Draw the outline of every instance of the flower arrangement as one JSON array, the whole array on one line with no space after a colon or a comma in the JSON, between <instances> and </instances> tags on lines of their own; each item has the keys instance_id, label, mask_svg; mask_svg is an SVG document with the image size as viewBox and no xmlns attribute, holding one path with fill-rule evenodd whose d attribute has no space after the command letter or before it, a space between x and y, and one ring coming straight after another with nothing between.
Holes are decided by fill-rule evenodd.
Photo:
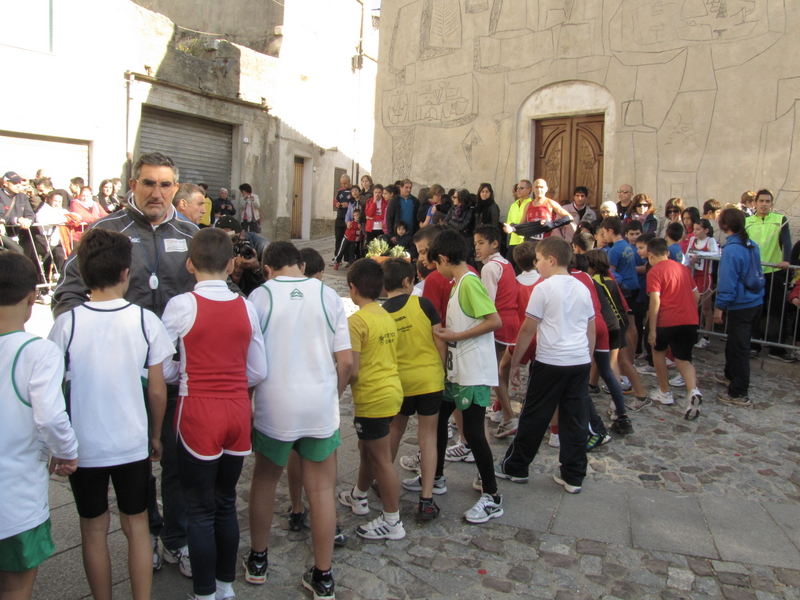
<instances>
[{"instance_id":1,"label":"flower arrangement","mask_svg":"<svg viewBox=\"0 0 800 600\"><path fill-rule=\"evenodd\" d=\"M388 257L403 258L408 258L405 248L401 246L390 247L388 243L383 239L379 238L374 238L367 246L366 258Z\"/></svg>"}]
</instances>

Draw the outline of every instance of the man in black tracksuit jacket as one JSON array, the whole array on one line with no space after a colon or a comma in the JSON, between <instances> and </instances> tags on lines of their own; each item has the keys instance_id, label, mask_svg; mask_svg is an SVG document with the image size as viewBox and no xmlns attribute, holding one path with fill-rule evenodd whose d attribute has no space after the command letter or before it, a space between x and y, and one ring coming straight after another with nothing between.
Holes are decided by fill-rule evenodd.
<instances>
[{"instance_id":1,"label":"man in black tracksuit jacket","mask_svg":"<svg viewBox=\"0 0 800 600\"><path fill-rule=\"evenodd\" d=\"M133 245L129 287L124 299L150 310L160 317L171 297L193 290L196 279L186 268L190 240L199 229L193 222L178 218L172 200L178 188L178 169L170 158L160 153L141 155L134 168L130 185L133 192L132 200L126 208L94 222L90 228L98 227L122 233L129 237ZM162 473L163 526L156 502L155 479L151 480L150 518L151 534L161 536L165 550L172 555L168 562L180 562L184 567L181 552L187 545L187 513L177 473L175 437L173 423L178 390L177 386L168 386L168 401L162 429L163 456L161 461ZM63 276L55 290L52 305L53 315L57 316L89 300L89 290L79 272L75 252L65 264ZM161 568L161 558L158 554L154 559L154 568ZM187 551L184 562L189 565Z\"/></svg>"}]
</instances>

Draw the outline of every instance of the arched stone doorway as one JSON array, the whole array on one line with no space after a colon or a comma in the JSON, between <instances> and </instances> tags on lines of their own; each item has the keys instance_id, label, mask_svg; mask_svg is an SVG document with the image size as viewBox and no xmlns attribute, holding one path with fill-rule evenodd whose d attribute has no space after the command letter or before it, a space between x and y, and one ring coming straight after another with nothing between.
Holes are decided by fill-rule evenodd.
<instances>
[{"instance_id":1,"label":"arched stone doorway","mask_svg":"<svg viewBox=\"0 0 800 600\"><path fill-rule=\"evenodd\" d=\"M518 178L546 177L545 172L534 172L537 164L537 150L540 150L538 163L542 164L542 155L550 152L548 166L540 171L549 171L552 177L559 179L560 199L571 198L571 185L584 185L588 176L578 163L596 160L598 151L600 159L596 166L600 192L591 188L591 204L596 206L605 199L616 199L613 192L614 136L617 126L617 107L614 98L606 88L592 82L572 80L551 84L534 91L520 106L517 121L517 168ZM587 155L592 151L596 152L594 158ZM593 143L598 146L592 150Z\"/></svg>"}]
</instances>

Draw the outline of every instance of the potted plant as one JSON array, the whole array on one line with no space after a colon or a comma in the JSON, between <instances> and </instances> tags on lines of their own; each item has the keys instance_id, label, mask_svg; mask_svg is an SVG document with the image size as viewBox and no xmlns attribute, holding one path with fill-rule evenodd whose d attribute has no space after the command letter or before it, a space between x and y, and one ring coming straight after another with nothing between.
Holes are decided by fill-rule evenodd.
<instances>
[{"instance_id":1,"label":"potted plant","mask_svg":"<svg viewBox=\"0 0 800 600\"><path fill-rule=\"evenodd\" d=\"M375 260L380 263L390 258L403 258L410 261L410 256L402 246L398 246L390 247L387 241L381 238L374 238L367 246L367 250L366 257Z\"/></svg>"}]
</instances>

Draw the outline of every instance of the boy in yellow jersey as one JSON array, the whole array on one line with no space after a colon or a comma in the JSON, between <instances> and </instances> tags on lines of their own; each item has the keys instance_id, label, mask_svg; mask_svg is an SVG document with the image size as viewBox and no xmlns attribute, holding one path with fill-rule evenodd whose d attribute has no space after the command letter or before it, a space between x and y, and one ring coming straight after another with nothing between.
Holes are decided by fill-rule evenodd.
<instances>
[{"instance_id":1,"label":"boy in yellow jersey","mask_svg":"<svg viewBox=\"0 0 800 600\"><path fill-rule=\"evenodd\" d=\"M399 517L399 479L393 465L389 433L392 419L398 413L402 403L403 393L398 373L396 349L397 329L393 318L377 302L383 287L383 272L379 264L371 259L359 259L348 268L347 279L351 298L360 310L348 318L350 331L353 359L350 382L354 405L354 424L359 441L360 461L357 485L351 490L340 492L339 501L358 515L368 515L367 492L373 481L377 479L383 505L382 515L367 524L357 528L356 533L365 539L403 539L406 533Z\"/></svg>"},{"instance_id":2,"label":"boy in yellow jersey","mask_svg":"<svg viewBox=\"0 0 800 600\"><path fill-rule=\"evenodd\" d=\"M383 264L384 286L389 299L382 306L394 319L397 326L397 361L404 398L399 414L392 420L390 435L392 455L394 461L410 415L418 414L418 436L420 448L420 475L402 481L405 490L421 492L416 516L422 520L430 520L438 516L439 508L433 501L433 494L446 494L446 478L442 475L434 480L437 460L437 423L444 390L444 362L446 354L446 343L434 334L434 329L441 324L440 316L433 305L428 299L412 295L415 266L403 259L392 259Z\"/></svg>"}]
</instances>

